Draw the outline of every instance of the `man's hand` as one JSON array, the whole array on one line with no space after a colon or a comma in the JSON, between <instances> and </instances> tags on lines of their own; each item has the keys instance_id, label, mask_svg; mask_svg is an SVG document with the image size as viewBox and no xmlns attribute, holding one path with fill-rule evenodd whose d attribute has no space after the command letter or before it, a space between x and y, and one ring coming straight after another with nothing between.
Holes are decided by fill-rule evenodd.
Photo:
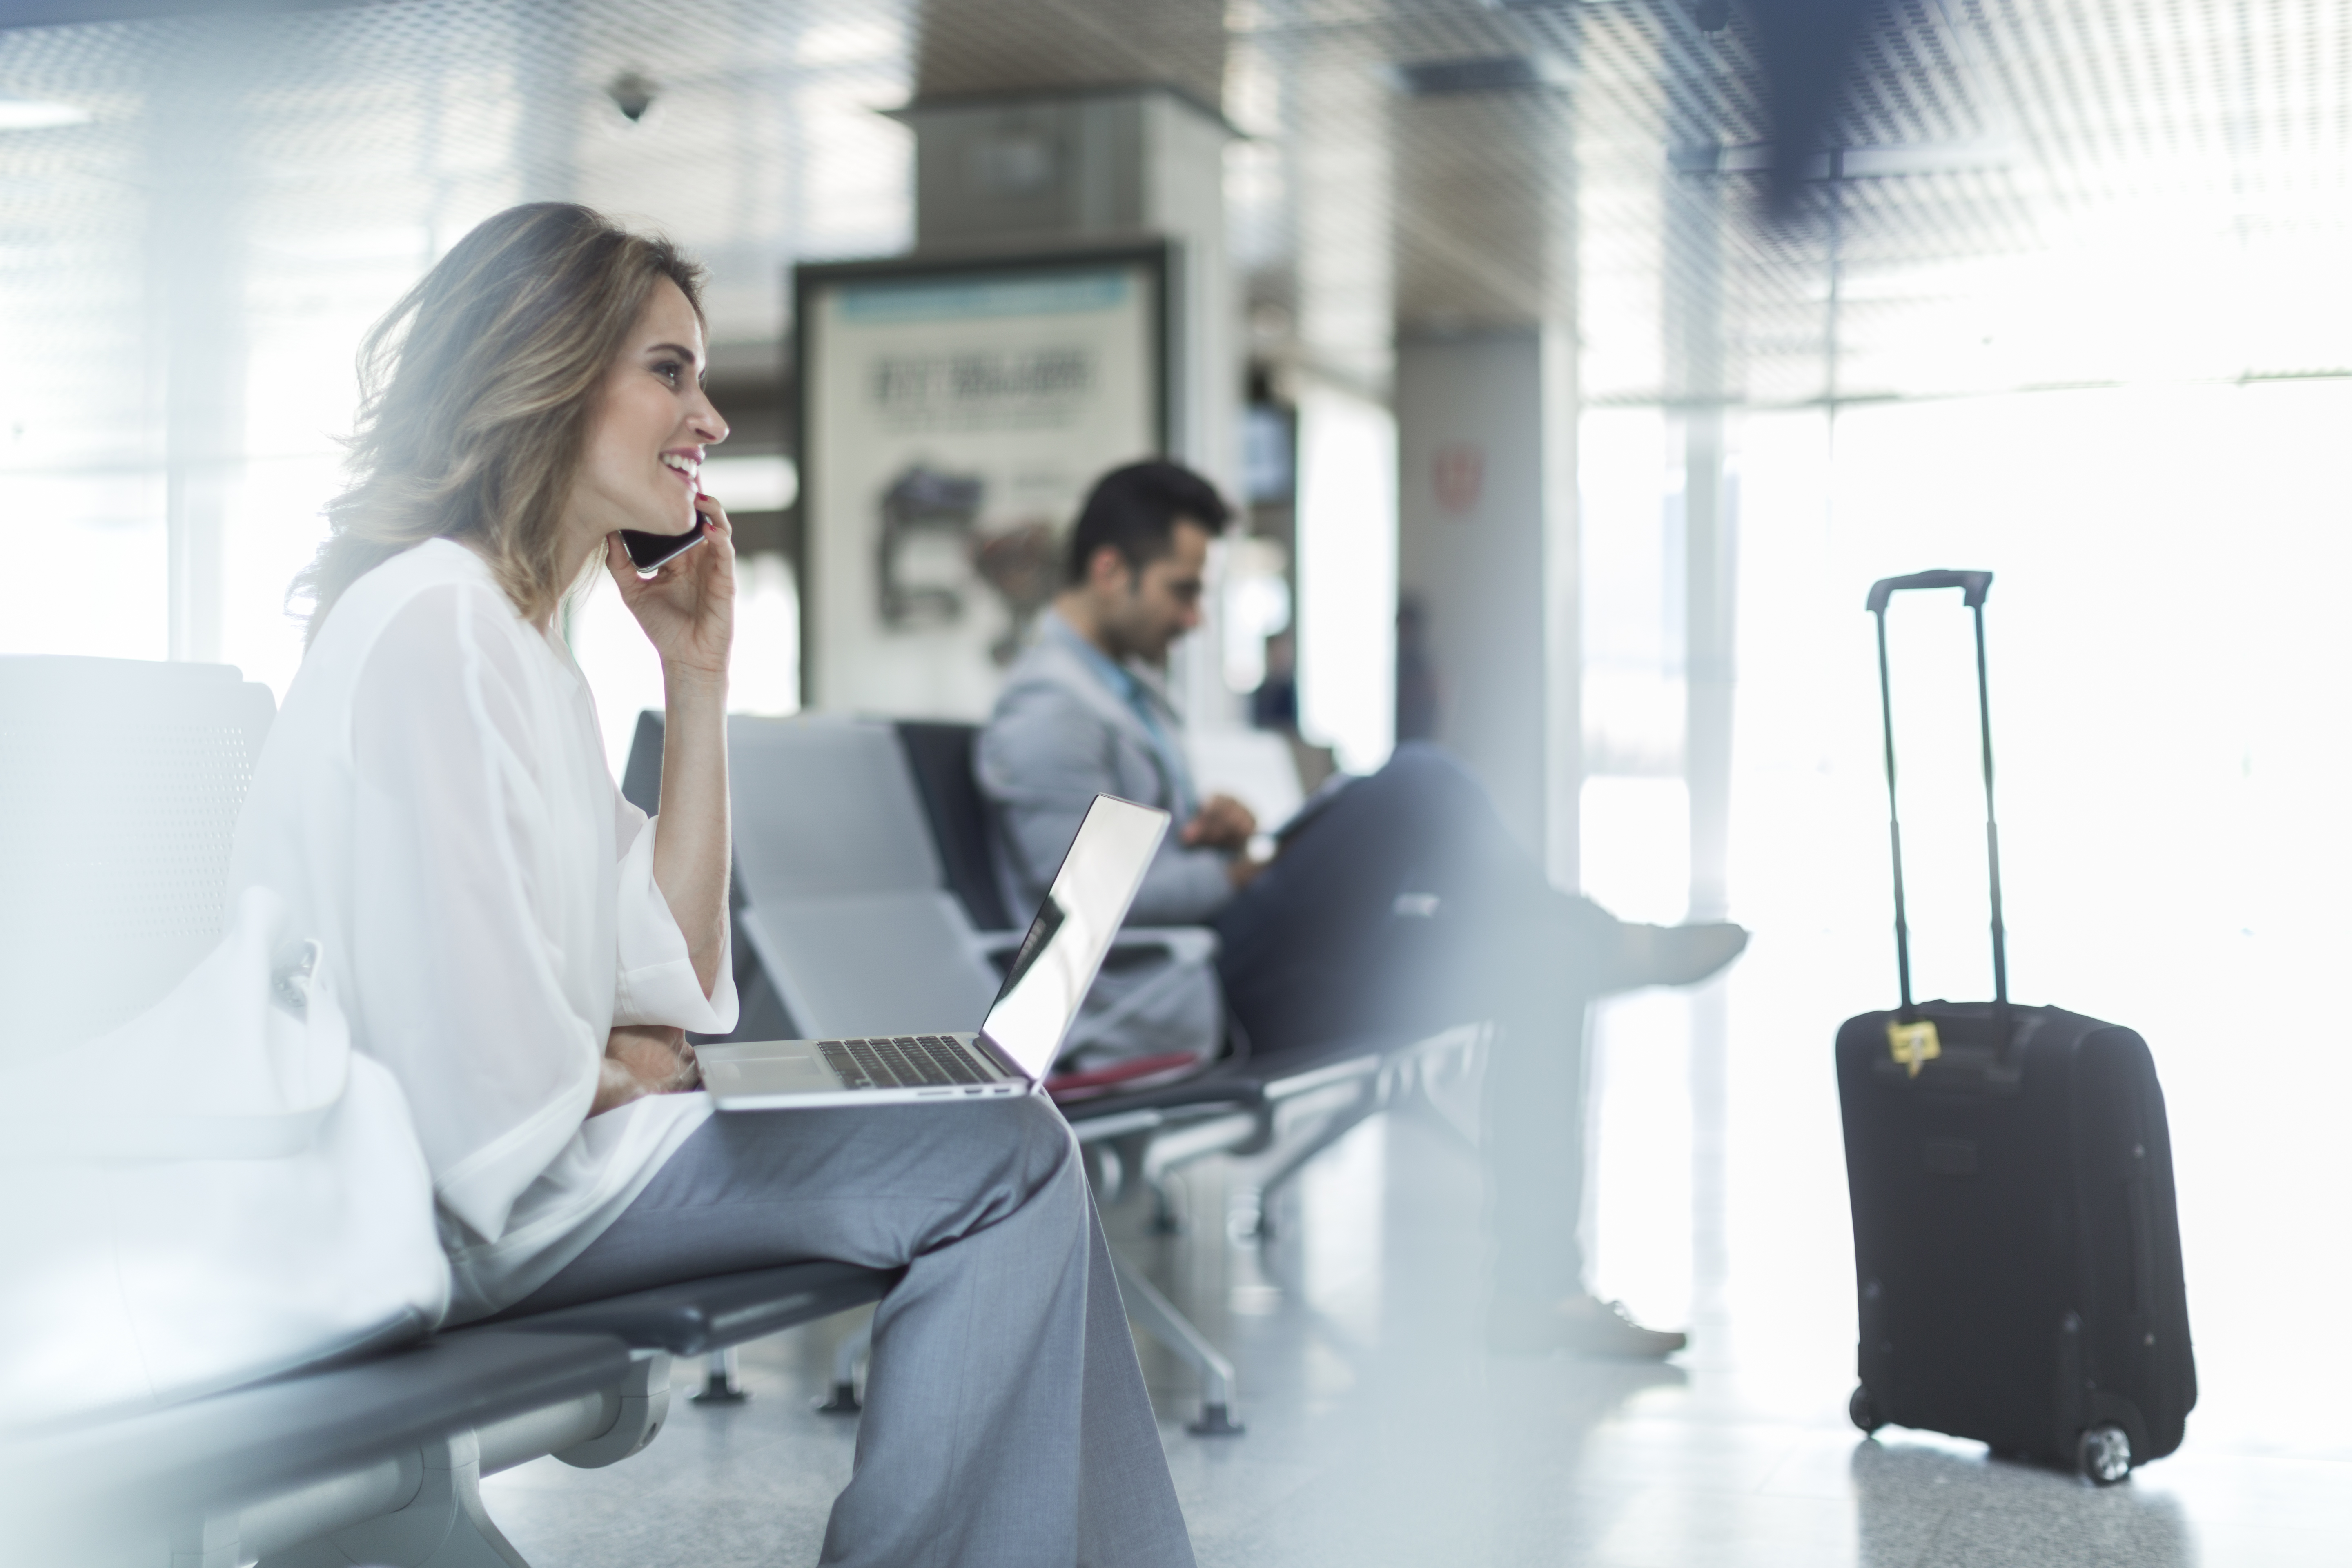
<instances>
[{"instance_id":1,"label":"man's hand","mask_svg":"<svg viewBox=\"0 0 2352 1568\"><path fill-rule=\"evenodd\" d=\"M1256 828L1255 818L1249 809L1233 797L1220 794L1210 797L1181 832L1180 840L1186 847L1240 851L1245 849Z\"/></svg>"},{"instance_id":2,"label":"man's hand","mask_svg":"<svg viewBox=\"0 0 2352 1568\"><path fill-rule=\"evenodd\" d=\"M601 1068L598 1088L589 1113L592 1118L646 1095L691 1091L701 1085L698 1060L681 1029L661 1026L625 1026L612 1029Z\"/></svg>"},{"instance_id":3,"label":"man's hand","mask_svg":"<svg viewBox=\"0 0 2352 1568\"><path fill-rule=\"evenodd\" d=\"M1269 865L1269 861L1257 859L1244 854L1236 857L1228 863L1226 869L1229 881L1234 889L1237 892L1248 887Z\"/></svg>"}]
</instances>

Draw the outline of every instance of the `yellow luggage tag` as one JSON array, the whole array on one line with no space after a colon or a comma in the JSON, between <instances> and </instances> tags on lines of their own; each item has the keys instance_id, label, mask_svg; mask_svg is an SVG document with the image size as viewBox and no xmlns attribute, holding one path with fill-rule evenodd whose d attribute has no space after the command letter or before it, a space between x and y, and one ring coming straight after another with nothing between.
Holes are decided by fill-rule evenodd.
<instances>
[{"instance_id":1,"label":"yellow luggage tag","mask_svg":"<svg viewBox=\"0 0 2352 1568\"><path fill-rule=\"evenodd\" d=\"M1925 1019L1908 1024L1891 1018L1885 1028L1893 1058L1906 1068L1908 1075L1916 1079L1925 1062L1941 1056L1940 1041L1936 1024Z\"/></svg>"}]
</instances>

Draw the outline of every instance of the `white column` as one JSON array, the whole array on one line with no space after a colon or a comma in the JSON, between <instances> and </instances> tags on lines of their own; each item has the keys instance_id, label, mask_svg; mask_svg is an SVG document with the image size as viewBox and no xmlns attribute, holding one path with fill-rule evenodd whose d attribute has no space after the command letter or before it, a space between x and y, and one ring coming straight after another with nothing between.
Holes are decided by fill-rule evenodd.
<instances>
[{"instance_id":1,"label":"white column","mask_svg":"<svg viewBox=\"0 0 2352 1568\"><path fill-rule=\"evenodd\" d=\"M1393 743L1398 527L1396 421L1388 408L1357 393L1304 377L1298 394L1297 559L1297 648L1300 731L1307 740L1331 746L1343 771L1373 772L1387 759Z\"/></svg>"},{"instance_id":2,"label":"white column","mask_svg":"<svg viewBox=\"0 0 2352 1568\"><path fill-rule=\"evenodd\" d=\"M1690 819L1690 920L1721 920L1727 915L1736 596L1736 514L1726 464L1726 417L1720 406L1687 412L1684 424L1685 708L1685 761Z\"/></svg>"},{"instance_id":3,"label":"white column","mask_svg":"<svg viewBox=\"0 0 2352 1568\"><path fill-rule=\"evenodd\" d=\"M153 196L149 211L147 299L163 466L168 548L169 654L174 659L217 663L224 647L224 563L232 490L242 473L245 441L246 312L239 153L235 121L243 27L204 30L191 59L167 77L153 99L150 163Z\"/></svg>"},{"instance_id":4,"label":"white column","mask_svg":"<svg viewBox=\"0 0 2352 1568\"><path fill-rule=\"evenodd\" d=\"M1545 692L1542 716L1546 747L1546 866L1553 886L1573 891L1581 886L1581 794L1585 771L1583 721L1582 526L1580 479L1580 395L1579 374L1580 337L1572 324L1552 323L1544 331L1541 384L1543 436Z\"/></svg>"},{"instance_id":5,"label":"white column","mask_svg":"<svg viewBox=\"0 0 2352 1568\"><path fill-rule=\"evenodd\" d=\"M1438 691L1437 740L1465 761L1489 788L1503 820L1560 886L1577 886L1576 827L1581 768L1580 617L1578 601L1573 347L1566 334L1531 328L1468 336L1408 338L1399 344L1396 373L1399 434L1399 593L1420 605Z\"/></svg>"},{"instance_id":6,"label":"white column","mask_svg":"<svg viewBox=\"0 0 2352 1568\"><path fill-rule=\"evenodd\" d=\"M1399 344L1396 371L1399 441L1399 593L1423 611L1426 648L1437 685L1437 741L1464 760L1485 784L1505 822L1532 854L1542 854L1546 837L1545 610L1546 514L1542 336L1532 330L1466 337L1408 338Z\"/></svg>"}]
</instances>

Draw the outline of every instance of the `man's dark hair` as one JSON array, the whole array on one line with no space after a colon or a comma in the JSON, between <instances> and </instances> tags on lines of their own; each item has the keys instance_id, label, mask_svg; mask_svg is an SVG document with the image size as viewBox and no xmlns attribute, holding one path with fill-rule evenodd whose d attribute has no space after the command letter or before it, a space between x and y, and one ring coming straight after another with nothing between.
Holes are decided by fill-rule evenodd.
<instances>
[{"instance_id":1,"label":"man's dark hair","mask_svg":"<svg viewBox=\"0 0 2352 1568\"><path fill-rule=\"evenodd\" d=\"M1233 512L1208 479L1178 463L1151 459L1114 469L1097 481L1081 510L1070 539L1065 577L1071 585L1085 582L1095 552L1111 545L1135 573L1174 551L1174 529L1180 521L1196 523L1213 534L1223 530Z\"/></svg>"}]
</instances>

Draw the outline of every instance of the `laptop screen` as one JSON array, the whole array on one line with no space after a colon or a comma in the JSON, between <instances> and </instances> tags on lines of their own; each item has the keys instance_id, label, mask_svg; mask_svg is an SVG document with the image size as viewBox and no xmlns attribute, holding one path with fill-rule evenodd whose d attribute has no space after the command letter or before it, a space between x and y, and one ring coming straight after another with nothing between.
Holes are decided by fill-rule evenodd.
<instances>
[{"instance_id":1,"label":"laptop screen","mask_svg":"<svg viewBox=\"0 0 2352 1568\"><path fill-rule=\"evenodd\" d=\"M1168 813L1106 795L1096 796L1013 963L980 1032L1033 1079L1043 1079L1063 1044L1169 824Z\"/></svg>"}]
</instances>

